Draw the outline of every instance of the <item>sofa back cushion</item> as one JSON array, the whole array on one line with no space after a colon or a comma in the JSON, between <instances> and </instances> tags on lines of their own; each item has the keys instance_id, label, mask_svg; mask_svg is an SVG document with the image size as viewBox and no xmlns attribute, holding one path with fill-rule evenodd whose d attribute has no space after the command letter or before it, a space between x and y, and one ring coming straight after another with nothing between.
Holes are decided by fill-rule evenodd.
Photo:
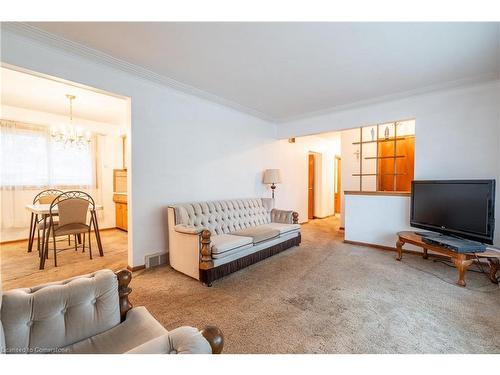
<instances>
[{"instance_id":1,"label":"sofa back cushion","mask_svg":"<svg viewBox=\"0 0 500 375\"><path fill-rule=\"evenodd\" d=\"M254 198L252 199L240 199L216 201L187 203L174 205L176 221L174 225L181 224L197 228L207 228L214 234L225 234L250 227L270 223L271 221L271 211L273 207L273 200L264 198Z\"/></svg>"},{"instance_id":2,"label":"sofa back cushion","mask_svg":"<svg viewBox=\"0 0 500 375\"><path fill-rule=\"evenodd\" d=\"M102 270L91 274L77 277L60 282L47 284L32 288L17 289L5 292L2 299L1 312L1 317L5 338L5 345L7 353L29 353L52 352L58 349L111 329L120 323L120 317L118 287L117 276L110 270Z\"/></svg>"}]
</instances>

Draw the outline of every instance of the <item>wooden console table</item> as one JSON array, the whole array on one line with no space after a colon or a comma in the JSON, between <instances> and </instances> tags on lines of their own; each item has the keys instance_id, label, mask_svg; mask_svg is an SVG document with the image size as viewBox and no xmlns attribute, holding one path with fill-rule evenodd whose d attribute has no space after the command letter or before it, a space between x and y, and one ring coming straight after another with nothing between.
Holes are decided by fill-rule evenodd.
<instances>
[{"instance_id":1,"label":"wooden console table","mask_svg":"<svg viewBox=\"0 0 500 375\"><path fill-rule=\"evenodd\" d=\"M412 231L404 231L398 233L398 239L396 243L397 253L396 260L400 261L402 259L403 251L403 245L407 243L423 248L423 258L428 259L428 250L450 257L454 263L458 271L458 278L457 285L464 287L466 285L465 280L465 273L467 269L473 262L476 258L485 258L488 260L490 268L489 278L494 283L499 283L495 275L500 267L500 253L490 250L480 253L459 253L438 245L427 244L423 241L421 236Z\"/></svg>"}]
</instances>

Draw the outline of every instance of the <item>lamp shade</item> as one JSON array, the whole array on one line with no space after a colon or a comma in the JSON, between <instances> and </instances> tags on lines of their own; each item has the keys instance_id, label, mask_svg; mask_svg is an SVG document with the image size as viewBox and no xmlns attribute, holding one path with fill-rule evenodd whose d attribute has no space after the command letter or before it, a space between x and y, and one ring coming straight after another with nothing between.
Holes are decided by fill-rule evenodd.
<instances>
[{"instance_id":1,"label":"lamp shade","mask_svg":"<svg viewBox=\"0 0 500 375\"><path fill-rule=\"evenodd\" d=\"M263 183L266 184L274 184L281 183L281 174L279 169L266 169L264 172Z\"/></svg>"}]
</instances>

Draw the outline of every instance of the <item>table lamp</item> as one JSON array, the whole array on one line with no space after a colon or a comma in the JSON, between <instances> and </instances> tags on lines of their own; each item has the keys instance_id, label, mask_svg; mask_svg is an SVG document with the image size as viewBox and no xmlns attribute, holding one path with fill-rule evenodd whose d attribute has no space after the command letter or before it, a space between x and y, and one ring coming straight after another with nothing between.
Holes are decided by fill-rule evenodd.
<instances>
[{"instance_id":1,"label":"table lamp","mask_svg":"<svg viewBox=\"0 0 500 375\"><path fill-rule=\"evenodd\" d=\"M274 200L274 192L276 188L276 184L282 183L281 182L281 177L280 170L278 169L266 169L264 172L263 183L266 184L271 184L272 193L272 197Z\"/></svg>"}]
</instances>

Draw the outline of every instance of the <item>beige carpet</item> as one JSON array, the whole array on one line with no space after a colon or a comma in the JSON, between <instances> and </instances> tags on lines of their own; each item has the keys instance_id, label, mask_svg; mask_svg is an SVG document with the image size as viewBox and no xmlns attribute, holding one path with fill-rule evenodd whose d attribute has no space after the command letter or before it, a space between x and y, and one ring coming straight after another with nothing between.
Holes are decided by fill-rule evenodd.
<instances>
[{"instance_id":1,"label":"beige carpet","mask_svg":"<svg viewBox=\"0 0 500 375\"><path fill-rule=\"evenodd\" d=\"M395 261L395 253L341 243L337 219L323 219L303 225L303 241L301 245L215 282L212 288L208 288L166 266L134 273L132 300L135 305L145 305L168 330L183 325L202 326L213 323L223 330L226 340L225 353L500 353L500 289L483 274L468 272L466 276L467 288L455 287L456 270L444 264L405 254L402 263Z\"/></svg>"}]
</instances>

